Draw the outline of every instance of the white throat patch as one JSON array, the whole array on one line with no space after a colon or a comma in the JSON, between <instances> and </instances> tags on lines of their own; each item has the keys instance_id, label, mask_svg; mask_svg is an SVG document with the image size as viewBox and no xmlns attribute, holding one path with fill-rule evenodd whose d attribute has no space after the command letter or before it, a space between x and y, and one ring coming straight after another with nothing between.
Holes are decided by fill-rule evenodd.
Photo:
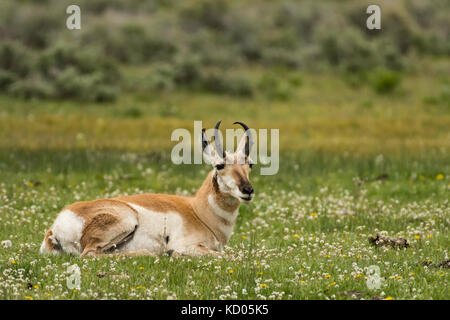
<instances>
[{"instance_id":1,"label":"white throat patch","mask_svg":"<svg viewBox=\"0 0 450 320\"><path fill-rule=\"evenodd\" d=\"M239 210L239 208L232 212L227 211L219 207L218 205L215 201L212 194L208 194L208 202L214 213L225 220L229 222L234 222L238 214Z\"/></svg>"}]
</instances>

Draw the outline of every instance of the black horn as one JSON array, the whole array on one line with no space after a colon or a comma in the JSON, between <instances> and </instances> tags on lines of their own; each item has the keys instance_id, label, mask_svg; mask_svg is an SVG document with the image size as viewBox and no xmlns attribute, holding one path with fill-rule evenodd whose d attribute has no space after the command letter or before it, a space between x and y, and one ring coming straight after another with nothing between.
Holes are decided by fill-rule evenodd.
<instances>
[{"instance_id":1,"label":"black horn","mask_svg":"<svg viewBox=\"0 0 450 320\"><path fill-rule=\"evenodd\" d=\"M248 157L250 153L251 147L252 147L253 141L250 129L249 128L247 125L241 122L238 121L233 124L238 124L242 126L243 127L248 138L245 145L245 155Z\"/></svg>"},{"instance_id":2,"label":"black horn","mask_svg":"<svg viewBox=\"0 0 450 320\"><path fill-rule=\"evenodd\" d=\"M226 156L225 152L223 148L222 143L218 134L219 127L221 123L221 120L219 120L216 125L215 127L214 134L214 138L216 149L217 154L223 158L223 160Z\"/></svg>"}]
</instances>

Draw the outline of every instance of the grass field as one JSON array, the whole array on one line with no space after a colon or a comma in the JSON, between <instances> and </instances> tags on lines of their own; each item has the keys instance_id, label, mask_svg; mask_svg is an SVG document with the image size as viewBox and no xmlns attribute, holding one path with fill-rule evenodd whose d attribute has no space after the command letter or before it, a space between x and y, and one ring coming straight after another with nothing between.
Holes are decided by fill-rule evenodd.
<instances>
[{"instance_id":1,"label":"grass field","mask_svg":"<svg viewBox=\"0 0 450 320\"><path fill-rule=\"evenodd\" d=\"M351 87L339 78L326 75L302 75L303 83L288 101L272 101L262 98L249 99L181 92L152 95L145 93L124 93L115 104L81 104L74 102L23 101L0 95L0 241L9 240L0 251L0 298L5 299L388 299L449 299L449 268L438 265L449 258L450 210L449 205L450 183L450 111L446 100L434 104L448 78L422 74L404 78L400 89L389 95L378 95L366 87ZM220 118L229 129L234 121L243 121L253 128L280 128L280 172L273 176L260 176L258 164L250 177L257 194L251 205L241 207L235 231L226 249L229 258L98 258L82 259L72 256L41 256L38 252L44 233L64 206L76 201L146 192L167 192L181 194L193 194L210 169L205 165L177 166L170 162L171 131L178 126L193 130L193 120L203 120L205 127L211 127ZM408 239L409 248L376 247L367 240L378 232ZM67 267L76 263L81 269L81 290L70 290L66 285ZM380 289L369 289L366 283L368 266L379 266L383 281Z\"/></svg>"}]
</instances>

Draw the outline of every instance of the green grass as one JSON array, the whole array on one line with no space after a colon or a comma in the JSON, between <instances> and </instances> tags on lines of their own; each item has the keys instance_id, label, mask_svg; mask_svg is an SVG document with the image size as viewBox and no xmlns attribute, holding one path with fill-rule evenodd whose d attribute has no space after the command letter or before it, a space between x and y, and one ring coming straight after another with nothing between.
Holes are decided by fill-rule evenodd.
<instances>
[{"instance_id":1,"label":"green grass","mask_svg":"<svg viewBox=\"0 0 450 320\"><path fill-rule=\"evenodd\" d=\"M205 258L107 258L85 259L67 255L44 257L37 253L45 231L63 206L74 201L131 193L150 192L192 193L205 176L206 168L202 166L184 167L172 165L160 154L139 154L108 151L34 152L1 153L2 175L0 185L1 240L10 239L13 245L0 252L0 297L4 299L63 299L67 298L84 299L110 298L115 299L164 299L171 297L182 299L256 298L285 299L348 298L342 291L359 291L365 300L377 296L399 299L447 299L448 270L436 265L448 257L449 239L449 164L446 158L406 159L388 158L381 162L370 158L341 157L329 154L286 154L281 157L282 168L277 176L258 176L256 166L252 180L258 195L253 203L242 207L234 234L226 250L231 255L229 259ZM375 248L366 239L378 231L386 231L391 236L405 237L412 245L406 249ZM382 288L374 290L367 289L365 266L378 265L385 280ZM74 292L66 287L67 266L78 264L83 272L81 290ZM389 174L386 180L370 181L381 173ZM353 178L370 179L359 187ZM433 266L424 267L423 262L432 259ZM97 275L102 272L106 273L102 278Z\"/></svg>"},{"instance_id":2,"label":"green grass","mask_svg":"<svg viewBox=\"0 0 450 320\"><path fill-rule=\"evenodd\" d=\"M449 134L450 114L445 104L427 105L422 98L438 94L441 80L425 76L403 79L401 92L378 96L363 88L352 88L329 75L304 76L303 83L294 97L287 101L254 100L180 92L152 95L145 93L123 94L117 103L80 105L74 102L21 101L0 95L0 240L11 240L12 246L0 250L0 299L352 299L345 291L356 291L359 298L426 299L448 299L448 269L437 265L449 256L450 180ZM37 253L45 233L63 206L76 201L146 192L193 194L210 169L206 165L176 166L170 162L170 132L177 127L192 129L193 120L202 120L208 128L221 118L225 127L231 127L232 121L242 120L255 128L280 128L280 172L273 176L259 176L259 164L253 171L251 178L257 196L250 205L241 207L235 231L226 249L228 259L211 258L127 257L82 259L70 255L42 256ZM379 248L369 244L368 237L382 231L392 237L405 237L411 245L405 249ZM81 289L75 292L66 287L67 267L76 263L81 269ZM379 266L384 281L381 288L372 290L366 286L367 266Z\"/></svg>"}]
</instances>

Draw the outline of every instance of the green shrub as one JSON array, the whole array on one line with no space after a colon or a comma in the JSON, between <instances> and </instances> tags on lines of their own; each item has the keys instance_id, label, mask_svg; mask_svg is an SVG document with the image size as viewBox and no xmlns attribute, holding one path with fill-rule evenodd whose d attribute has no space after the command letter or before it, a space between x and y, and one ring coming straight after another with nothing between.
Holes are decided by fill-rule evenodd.
<instances>
[{"instance_id":1,"label":"green shrub","mask_svg":"<svg viewBox=\"0 0 450 320\"><path fill-rule=\"evenodd\" d=\"M147 81L149 89L156 90L171 90L175 88L175 70L171 65L167 64L161 64L156 66L152 73Z\"/></svg>"},{"instance_id":2,"label":"green shrub","mask_svg":"<svg viewBox=\"0 0 450 320\"><path fill-rule=\"evenodd\" d=\"M401 82L401 78L399 73L393 71L385 70L378 70L372 75L370 81L373 88L377 93L381 94L385 94L390 93L397 89Z\"/></svg>"},{"instance_id":3,"label":"green shrub","mask_svg":"<svg viewBox=\"0 0 450 320\"><path fill-rule=\"evenodd\" d=\"M29 99L36 98L40 99L47 98L55 98L55 90L53 86L47 81L41 77L37 76L33 76L31 77L17 80L8 87L8 92L13 95L25 99Z\"/></svg>"},{"instance_id":4,"label":"green shrub","mask_svg":"<svg viewBox=\"0 0 450 320\"><path fill-rule=\"evenodd\" d=\"M38 72L47 80L52 83L56 90L55 94L58 98L67 99L77 99L89 101L97 101L101 102L114 100L118 93L118 87L120 76L116 65L98 51L94 49L82 50L77 48L72 45L61 43L47 50L39 57L37 65Z\"/></svg>"},{"instance_id":5,"label":"green shrub","mask_svg":"<svg viewBox=\"0 0 450 320\"><path fill-rule=\"evenodd\" d=\"M19 42L5 41L0 44L0 70L8 72L15 76L22 77L26 76L29 73L33 66L33 55L21 44Z\"/></svg>"},{"instance_id":6,"label":"green shrub","mask_svg":"<svg viewBox=\"0 0 450 320\"><path fill-rule=\"evenodd\" d=\"M294 87L298 86L294 80L294 84L288 80L287 81L276 76L272 74L266 74L258 81L258 91L264 95L268 98L272 100L288 100L292 96Z\"/></svg>"},{"instance_id":7,"label":"green shrub","mask_svg":"<svg viewBox=\"0 0 450 320\"><path fill-rule=\"evenodd\" d=\"M201 59L196 55L184 54L180 54L175 58L174 65L174 80L176 84L185 87L191 87L196 85L201 79L202 68Z\"/></svg>"},{"instance_id":8,"label":"green shrub","mask_svg":"<svg viewBox=\"0 0 450 320\"><path fill-rule=\"evenodd\" d=\"M223 0L217 0L213 1L205 0L200 0L198 1L190 2L181 10L180 15L183 24L189 26L198 28L201 27L206 27L217 30L223 30L225 26L225 16L228 8L227 1Z\"/></svg>"},{"instance_id":9,"label":"green shrub","mask_svg":"<svg viewBox=\"0 0 450 320\"><path fill-rule=\"evenodd\" d=\"M215 93L232 95L233 96L248 97L252 96L253 92L252 85L248 78L240 75L229 75L224 72L214 71L210 71L205 74L200 84L200 88L205 91Z\"/></svg>"},{"instance_id":10,"label":"green shrub","mask_svg":"<svg viewBox=\"0 0 450 320\"><path fill-rule=\"evenodd\" d=\"M13 73L9 71L0 69L0 90L3 90L8 88L8 86L15 82L17 80L17 76Z\"/></svg>"}]
</instances>

